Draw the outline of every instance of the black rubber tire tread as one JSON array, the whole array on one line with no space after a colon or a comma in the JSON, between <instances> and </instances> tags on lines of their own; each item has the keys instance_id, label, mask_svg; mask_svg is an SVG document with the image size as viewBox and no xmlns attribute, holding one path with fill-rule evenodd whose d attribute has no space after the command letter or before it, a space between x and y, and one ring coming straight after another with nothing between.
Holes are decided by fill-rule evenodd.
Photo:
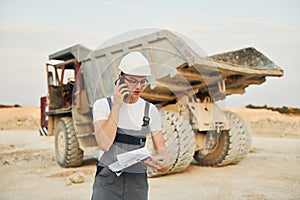
<instances>
[{"instance_id":1,"label":"black rubber tire tread","mask_svg":"<svg viewBox=\"0 0 300 200\"><path fill-rule=\"evenodd\" d=\"M79 148L79 145L75 130L74 129L73 122L71 117L63 117L61 118L60 118L55 129L55 145L56 159L59 165L63 167L74 167L79 166L82 164L83 160L83 156L84 152ZM60 153L58 150L58 146L59 144L58 139L59 139L58 135L62 130L64 134L65 144L65 150L62 156Z\"/></svg>"}]
</instances>

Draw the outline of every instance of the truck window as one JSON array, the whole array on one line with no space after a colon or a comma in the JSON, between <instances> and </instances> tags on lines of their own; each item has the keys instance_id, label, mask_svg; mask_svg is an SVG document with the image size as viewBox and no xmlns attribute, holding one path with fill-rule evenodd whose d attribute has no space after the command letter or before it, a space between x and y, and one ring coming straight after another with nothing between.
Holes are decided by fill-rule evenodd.
<instances>
[{"instance_id":1,"label":"truck window","mask_svg":"<svg viewBox=\"0 0 300 200\"><path fill-rule=\"evenodd\" d=\"M50 65L48 65L48 81L50 86L58 86L58 79L57 79L54 66Z\"/></svg>"},{"instance_id":2,"label":"truck window","mask_svg":"<svg viewBox=\"0 0 300 200\"><path fill-rule=\"evenodd\" d=\"M75 70L73 69L65 69L63 81L63 84L73 84L75 81Z\"/></svg>"}]
</instances>

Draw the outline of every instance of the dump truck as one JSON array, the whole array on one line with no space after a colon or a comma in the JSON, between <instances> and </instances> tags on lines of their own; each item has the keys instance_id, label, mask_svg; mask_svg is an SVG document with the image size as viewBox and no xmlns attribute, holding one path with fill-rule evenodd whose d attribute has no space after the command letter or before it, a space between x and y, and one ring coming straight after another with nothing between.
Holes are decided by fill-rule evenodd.
<instances>
[{"instance_id":1,"label":"dump truck","mask_svg":"<svg viewBox=\"0 0 300 200\"><path fill-rule=\"evenodd\" d=\"M150 62L152 75L141 97L157 106L161 114L163 122L162 130L170 160L170 171L162 172L148 171L148 176L154 176L182 171L193 162L202 166L221 166L239 163L248 153L251 146L251 133L248 125L238 114L224 110L220 102L224 102L226 96L234 94L243 94L248 86L252 84L261 84L266 81L266 77L271 76L279 77L283 75L283 70L259 51L252 47L210 56L206 55L202 49L189 39L182 35L168 30L155 30L143 34L132 32L113 39L93 50L78 44L49 55L49 59L46 64L46 71L48 90L47 96L41 98L41 132L50 136L55 135L55 149L57 163L63 167L73 167L82 165L84 153L98 151L94 133L92 111L93 103L98 99L113 95L114 83L118 76L118 66L121 60L128 52L135 51L141 52ZM147 139L146 145L151 152L153 148L151 139Z\"/></svg>"}]
</instances>

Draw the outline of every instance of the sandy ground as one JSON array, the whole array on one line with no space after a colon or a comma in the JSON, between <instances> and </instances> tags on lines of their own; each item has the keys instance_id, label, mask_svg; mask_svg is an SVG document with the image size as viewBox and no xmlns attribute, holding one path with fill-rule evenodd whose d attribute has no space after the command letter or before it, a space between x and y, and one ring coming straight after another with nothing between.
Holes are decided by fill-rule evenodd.
<instances>
[{"instance_id":1,"label":"sandy ground","mask_svg":"<svg viewBox=\"0 0 300 200\"><path fill-rule=\"evenodd\" d=\"M0 130L38 130L40 123L40 111L39 107L14 107L12 108L0 108Z\"/></svg>"},{"instance_id":2,"label":"sandy ground","mask_svg":"<svg viewBox=\"0 0 300 200\"><path fill-rule=\"evenodd\" d=\"M253 142L251 150L247 157L238 164L217 168L202 167L192 164L183 172L166 176L149 179L150 190L149 195L150 200L221 199L300 199L300 117L281 115L275 112L263 110L235 109L229 109L239 114L247 121L254 132ZM38 128L39 116L38 108L33 107L16 110L12 108L0 109L0 165L0 199L90 199L95 169L95 160L86 154L84 164L77 168L62 168L55 162L54 147L54 137L39 136ZM85 182L79 184L71 183L70 178L82 173ZM18 122L18 126L13 123Z\"/></svg>"}]
</instances>

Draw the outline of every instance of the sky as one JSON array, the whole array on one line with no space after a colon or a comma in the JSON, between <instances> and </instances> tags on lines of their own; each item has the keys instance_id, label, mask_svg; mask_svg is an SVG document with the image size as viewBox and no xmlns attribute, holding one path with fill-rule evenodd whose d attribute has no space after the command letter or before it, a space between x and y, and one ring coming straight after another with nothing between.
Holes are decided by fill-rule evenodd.
<instances>
[{"instance_id":1,"label":"sky","mask_svg":"<svg viewBox=\"0 0 300 200\"><path fill-rule=\"evenodd\" d=\"M300 50L300 0L268 0L264 1L256 0L247 1L235 0L217 1L187 0L183 1L171 0L160 1L156 0L147 1L135 0L87 0L83 1L59 0L46 1L36 0L0 0L0 104L17 104L27 106L39 106L40 97L47 95L45 65L49 54L76 44L82 44L90 49L94 49L104 42L115 36L128 31L145 28L160 28L178 32L190 38L205 50L208 55L216 54L248 47L255 47L285 71L283 77L268 77L266 82L260 85L252 85L247 88L245 94L228 96L225 101L226 107L243 107L249 104L274 106L279 107L283 106L300 107L300 94L299 90L300 82Z\"/></svg>"}]
</instances>

